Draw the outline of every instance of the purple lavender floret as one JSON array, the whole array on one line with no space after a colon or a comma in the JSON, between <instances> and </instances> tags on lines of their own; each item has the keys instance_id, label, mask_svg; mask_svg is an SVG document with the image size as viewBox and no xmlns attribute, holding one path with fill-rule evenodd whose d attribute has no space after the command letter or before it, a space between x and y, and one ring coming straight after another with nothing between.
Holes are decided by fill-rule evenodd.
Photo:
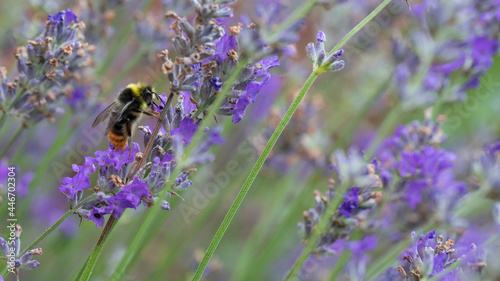
<instances>
[{"instance_id":1,"label":"purple lavender floret","mask_svg":"<svg viewBox=\"0 0 500 281\"><path fill-rule=\"evenodd\" d=\"M183 142L184 142L185 146L189 145L192 139L198 128L198 126L194 121L193 119L189 118L183 118L179 125L179 127L172 130L170 133L173 136L177 136L181 137Z\"/></svg>"},{"instance_id":2,"label":"purple lavender floret","mask_svg":"<svg viewBox=\"0 0 500 281\"><path fill-rule=\"evenodd\" d=\"M67 177L63 178L62 183L63 183L59 188L60 191L67 195L70 200L74 200L76 194L91 187L90 177L96 170L96 164L98 164L97 160L91 157L85 157L85 161L81 166L73 164L73 171L77 173L73 178Z\"/></svg>"},{"instance_id":3,"label":"purple lavender floret","mask_svg":"<svg viewBox=\"0 0 500 281\"><path fill-rule=\"evenodd\" d=\"M69 9L64 10L66 11L62 11L57 13L53 15L48 15L47 20L54 24L63 23L64 25L68 25L72 23L73 21L76 23L78 22L76 14L72 11Z\"/></svg>"},{"instance_id":4,"label":"purple lavender floret","mask_svg":"<svg viewBox=\"0 0 500 281\"><path fill-rule=\"evenodd\" d=\"M125 208L131 208L136 209L144 198L146 199L150 199L150 194L148 185L135 177L133 181L129 184L125 186L114 196L110 197L105 200L109 205L106 209L108 213L113 213L115 218L117 218L121 216Z\"/></svg>"},{"instance_id":5,"label":"purple lavender floret","mask_svg":"<svg viewBox=\"0 0 500 281\"><path fill-rule=\"evenodd\" d=\"M152 152L153 159L145 167L139 170L133 180L127 181L131 167L137 164L141 149L137 143L133 143L131 152L127 149L123 151L117 151L110 147L104 151L95 151L95 157L85 157L84 165L72 165L76 176L64 178L59 190L67 195L73 206L81 200L83 191L92 188L90 178L97 170L99 176L94 190L99 190L98 197L86 204L78 211L81 215L94 222L98 227L104 224L104 215L113 214L116 218L120 217L126 208L136 209L142 203L148 206L152 204L154 197L164 188L167 181L176 164L175 154L185 145L189 145L191 139L198 126L189 118L185 118L180 122L178 127L169 132L164 131L164 134L159 134L154 142L155 146ZM214 145L224 143L224 139L220 136L220 130L215 129L206 132L205 140L193 150L193 154L187 160L187 166L193 167L213 160L213 156L208 151ZM188 169L180 173L173 182L172 189L184 189L192 185L189 175L196 169ZM166 151L163 150L163 146L168 146L175 142L178 138L181 144ZM151 135L151 129L142 127L145 134ZM150 169L147 175L145 169Z\"/></svg>"},{"instance_id":6,"label":"purple lavender floret","mask_svg":"<svg viewBox=\"0 0 500 281\"><path fill-rule=\"evenodd\" d=\"M359 203L359 198L358 198L360 190L360 188L358 187L354 187L349 190L343 197L344 201L339 207L339 211L340 213L348 218L350 217L352 212L355 210Z\"/></svg>"}]
</instances>

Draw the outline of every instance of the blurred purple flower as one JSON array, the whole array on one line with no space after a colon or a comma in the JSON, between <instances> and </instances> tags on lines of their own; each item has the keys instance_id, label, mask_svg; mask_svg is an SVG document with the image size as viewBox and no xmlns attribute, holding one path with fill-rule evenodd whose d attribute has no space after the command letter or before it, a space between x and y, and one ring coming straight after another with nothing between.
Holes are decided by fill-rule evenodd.
<instances>
[{"instance_id":1,"label":"blurred purple flower","mask_svg":"<svg viewBox=\"0 0 500 281\"><path fill-rule=\"evenodd\" d=\"M185 146L188 146L197 130L198 126L199 125L195 124L193 119L189 118L183 118L181 122L179 126L179 127L174 129L170 132L172 136L177 136L181 137L183 142L184 142Z\"/></svg>"},{"instance_id":2,"label":"blurred purple flower","mask_svg":"<svg viewBox=\"0 0 500 281\"><path fill-rule=\"evenodd\" d=\"M136 209L143 197L149 199L150 197L149 189L148 185L143 182L136 177L129 185L124 186L116 195L105 199L109 205L106 209L107 213L113 212L115 218L117 218L121 216L125 208L132 208Z\"/></svg>"},{"instance_id":3,"label":"blurred purple flower","mask_svg":"<svg viewBox=\"0 0 500 281\"><path fill-rule=\"evenodd\" d=\"M358 187L353 187L343 195L344 202L339 206L339 213L349 218L354 209L358 206L359 202L359 198L358 198L360 190L360 188Z\"/></svg>"}]
</instances>

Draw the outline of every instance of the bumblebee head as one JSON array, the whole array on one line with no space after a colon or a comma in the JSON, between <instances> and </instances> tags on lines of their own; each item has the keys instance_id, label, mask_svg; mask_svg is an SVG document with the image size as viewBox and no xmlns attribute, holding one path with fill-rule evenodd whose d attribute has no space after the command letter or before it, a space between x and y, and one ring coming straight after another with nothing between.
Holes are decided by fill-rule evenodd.
<instances>
[{"instance_id":1,"label":"bumblebee head","mask_svg":"<svg viewBox=\"0 0 500 281\"><path fill-rule=\"evenodd\" d=\"M126 87L129 88L135 96L148 105L151 105L153 98L153 94L156 98L157 95L154 90L151 86L141 82L133 84L130 84Z\"/></svg>"}]
</instances>

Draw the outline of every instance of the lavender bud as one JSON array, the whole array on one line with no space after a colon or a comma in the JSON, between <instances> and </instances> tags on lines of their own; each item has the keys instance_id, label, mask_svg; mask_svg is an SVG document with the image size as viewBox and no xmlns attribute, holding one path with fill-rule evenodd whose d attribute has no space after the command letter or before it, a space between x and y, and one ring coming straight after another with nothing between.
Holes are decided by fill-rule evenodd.
<instances>
[{"instance_id":1,"label":"lavender bud","mask_svg":"<svg viewBox=\"0 0 500 281\"><path fill-rule=\"evenodd\" d=\"M170 206L169 202L165 201L162 201L161 206L162 209L165 210L170 210Z\"/></svg>"},{"instance_id":2,"label":"lavender bud","mask_svg":"<svg viewBox=\"0 0 500 281\"><path fill-rule=\"evenodd\" d=\"M312 62L314 63L316 62L316 58L317 56L315 48L313 43L311 42L306 45L306 51L307 55Z\"/></svg>"},{"instance_id":3,"label":"lavender bud","mask_svg":"<svg viewBox=\"0 0 500 281\"><path fill-rule=\"evenodd\" d=\"M330 66L333 62L338 60L341 56L343 54L343 50L342 49L328 56L324 61L322 65L323 66Z\"/></svg>"},{"instance_id":4,"label":"lavender bud","mask_svg":"<svg viewBox=\"0 0 500 281\"><path fill-rule=\"evenodd\" d=\"M324 64L324 62L323 64L326 54L324 50L320 50L318 53L316 60L316 65L321 66L325 65Z\"/></svg>"},{"instance_id":5,"label":"lavender bud","mask_svg":"<svg viewBox=\"0 0 500 281\"><path fill-rule=\"evenodd\" d=\"M0 237L0 248L2 252L4 257L7 257L9 254L10 253L9 248L6 241L3 237Z\"/></svg>"},{"instance_id":6,"label":"lavender bud","mask_svg":"<svg viewBox=\"0 0 500 281\"><path fill-rule=\"evenodd\" d=\"M88 210L83 209L79 209L77 212L80 216L84 218L88 218L88 217L90 213L90 211Z\"/></svg>"},{"instance_id":7,"label":"lavender bud","mask_svg":"<svg viewBox=\"0 0 500 281\"><path fill-rule=\"evenodd\" d=\"M345 65L345 63L342 59L341 61L337 61L331 64L326 70L327 71L338 71L343 69Z\"/></svg>"},{"instance_id":8,"label":"lavender bud","mask_svg":"<svg viewBox=\"0 0 500 281\"><path fill-rule=\"evenodd\" d=\"M53 58L54 58L54 53L51 51L47 51L45 54L44 58L47 60L49 60Z\"/></svg>"},{"instance_id":9,"label":"lavender bud","mask_svg":"<svg viewBox=\"0 0 500 281\"><path fill-rule=\"evenodd\" d=\"M238 80L241 81L245 81L249 80L252 76L254 71L254 68L251 66L247 66L242 72L239 77Z\"/></svg>"},{"instance_id":10,"label":"lavender bud","mask_svg":"<svg viewBox=\"0 0 500 281\"><path fill-rule=\"evenodd\" d=\"M220 18L231 17L233 16L233 12L231 8L227 7L220 9L216 11L213 15L214 18Z\"/></svg>"},{"instance_id":11,"label":"lavender bud","mask_svg":"<svg viewBox=\"0 0 500 281\"><path fill-rule=\"evenodd\" d=\"M25 253L24 253L19 260L20 260L21 263L24 264L31 260L31 259L33 256L29 251Z\"/></svg>"},{"instance_id":12,"label":"lavender bud","mask_svg":"<svg viewBox=\"0 0 500 281\"><path fill-rule=\"evenodd\" d=\"M23 263L23 268L28 269L32 269L36 268L41 264L38 261L34 260L28 262L24 264Z\"/></svg>"}]
</instances>

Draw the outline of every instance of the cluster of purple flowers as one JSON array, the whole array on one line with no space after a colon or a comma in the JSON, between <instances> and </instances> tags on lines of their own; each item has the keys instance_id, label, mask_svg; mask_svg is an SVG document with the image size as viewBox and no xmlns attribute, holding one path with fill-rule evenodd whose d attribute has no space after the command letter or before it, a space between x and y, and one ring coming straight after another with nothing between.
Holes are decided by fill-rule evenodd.
<instances>
[{"instance_id":1,"label":"cluster of purple flowers","mask_svg":"<svg viewBox=\"0 0 500 281\"><path fill-rule=\"evenodd\" d=\"M394 52L397 63L395 79L399 94L407 106L418 106L427 105L435 101L438 97L444 101L464 100L468 89L479 87L479 80L492 65L494 55L498 52L499 44L500 17L498 17L498 1L494 0L481 1L477 0L467 0L462 2L427 0L412 6L412 11L420 26L411 32L411 47L400 40L396 40Z\"/></svg>"},{"instance_id":2,"label":"cluster of purple flowers","mask_svg":"<svg viewBox=\"0 0 500 281\"><path fill-rule=\"evenodd\" d=\"M73 165L73 171L77 173L72 177L67 177L62 180L62 184L59 188L68 198L74 207L81 199L84 191L92 187L90 178L97 170L99 176L93 191L98 193L96 198L84 204L78 213L89 220L93 220L97 226L103 226L105 214L112 214L117 218L121 216L125 208L131 208L135 209L142 203L147 206L151 205L159 192L164 189L176 164L175 157L175 151L171 149L163 150L163 147L180 147L188 144L187 140L191 139L198 125L194 124L194 130L187 129L192 123L181 129L175 132L179 127L171 129L170 134L160 134L154 141L155 148L150 156L152 159L145 166L141 167L135 175L130 174L132 168L144 157L140 151L139 144L133 142L132 151L117 151L110 147L106 151L95 151L95 157L85 157L83 165ZM206 140L195 149L195 155L189 163L190 169L181 172L171 184L172 189L184 189L190 186L193 182L187 178L195 170L196 165L211 161L213 157L207 152L213 144L222 144L224 141L217 130L207 132ZM149 128L143 128L145 139L148 142L151 135ZM169 203L165 201L161 203L164 209L169 209Z\"/></svg>"},{"instance_id":3,"label":"cluster of purple flowers","mask_svg":"<svg viewBox=\"0 0 500 281\"><path fill-rule=\"evenodd\" d=\"M398 268L401 275L398 279L406 281L413 280L420 280L432 277L439 274L441 281L464 280L474 280L475 276L482 271L486 264L483 259L483 254L481 249L474 243L467 242L467 239L462 243L455 245L455 241L450 239L446 240L442 235L435 236L437 231L433 230L424 235L421 232L419 236L414 232L411 233L412 244L408 249L404 251L401 257L402 264Z\"/></svg>"},{"instance_id":4,"label":"cluster of purple flowers","mask_svg":"<svg viewBox=\"0 0 500 281\"><path fill-rule=\"evenodd\" d=\"M375 154L375 159L369 163L354 150L351 150L347 156L339 152L334 155L333 164L334 171L340 176L337 181L351 187L343 195L341 203L337 211L330 219L329 228L319 239L315 252L322 254L338 254L337 244L349 239L354 229L368 230L376 228L393 239L431 220L441 222L451 226L462 227L461 220L456 220L454 212L460 199L465 195L467 188L463 182L456 180L453 171L455 158L454 154L438 147L446 138L440 127L441 122L435 123L431 121L431 111L427 110L424 123L414 122L406 126L400 126L393 135L383 142ZM329 202L336 196L334 180L330 180L330 189L323 195L316 190L314 195L316 207L304 212L304 222L299 224L299 231L304 239L309 238L324 215ZM403 216L407 220L400 220Z\"/></svg>"},{"instance_id":5,"label":"cluster of purple flowers","mask_svg":"<svg viewBox=\"0 0 500 281\"><path fill-rule=\"evenodd\" d=\"M192 66L194 73L189 75L182 83L184 84L178 88L185 101L184 110L191 110L190 115L197 116L204 112L213 101L217 92L221 90L222 86L231 74L239 58L238 52L239 46L237 39L234 35L224 34L211 50L206 50L206 53L213 54L205 59L200 63ZM244 70L233 85L218 113L222 115L233 116L233 123L239 123L244 116L246 107L251 103L255 102L256 95L259 93L263 86L270 79L269 69L280 65L277 56L269 56L254 64L247 65ZM181 82L174 77L181 76L181 69L179 66L177 72L175 67L172 72L166 71L174 87ZM167 57L164 66L171 62Z\"/></svg>"},{"instance_id":6,"label":"cluster of purple flowers","mask_svg":"<svg viewBox=\"0 0 500 281\"><path fill-rule=\"evenodd\" d=\"M90 60L89 53L91 49L85 41L83 34L84 24L78 21L76 16L71 10L67 10L48 16L44 33L33 41L29 40L27 47L19 47L15 50L14 54L18 62L17 66L19 74L15 79L8 79L5 68L0 69L2 82L0 89L0 109L10 115L21 118L25 125L45 119L51 121L55 120L56 114L61 114L64 110L59 103L66 97L71 98L73 90L80 78L79 73L89 65Z\"/></svg>"},{"instance_id":7,"label":"cluster of purple flowers","mask_svg":"<svg viewBox=\"0 0 500 281\"><path fill-rule=\"evenodd\" d=\"M399 126L393 136L384 141L376 154L376 159L374 163L379 171L385 187L392 190L391 197L386 199L388 204L382 211L385 215L385 223L392 223L398 221L397 217L404 215L409 218L405 225L401 226L403 231L408 230L408 227L420 225L432 218L428 216L433 215L433 219L452 224L456 223L454 219L453 211L459 201L467 191L466 185L462 182L455 179L453 168L456 157L453 153L438 147L446 138L439 126L441 122L435 123L430 120L431 111L427 111L427 119L422 123L416 121L406 126Z\"/></svg>"},{"instance_id":8,"label":"cluster of purple flowers","mask_svg":"<svg viewBox=\"0 0 500 281\"><path fill-rule=\"evenodd\" d=\"M326 35L321 31L319 31L316 37L317 43L315 44L311 42L306 46L306 51L309 58L313 63L313 68L316 72L320 68L325 68L326 71L337 71L343 69L345 65L344 61L339 59L343 53L343 49L329 55L326 52L324 48L324 43L326 40Z\"/></svg>"}]
</instances>

